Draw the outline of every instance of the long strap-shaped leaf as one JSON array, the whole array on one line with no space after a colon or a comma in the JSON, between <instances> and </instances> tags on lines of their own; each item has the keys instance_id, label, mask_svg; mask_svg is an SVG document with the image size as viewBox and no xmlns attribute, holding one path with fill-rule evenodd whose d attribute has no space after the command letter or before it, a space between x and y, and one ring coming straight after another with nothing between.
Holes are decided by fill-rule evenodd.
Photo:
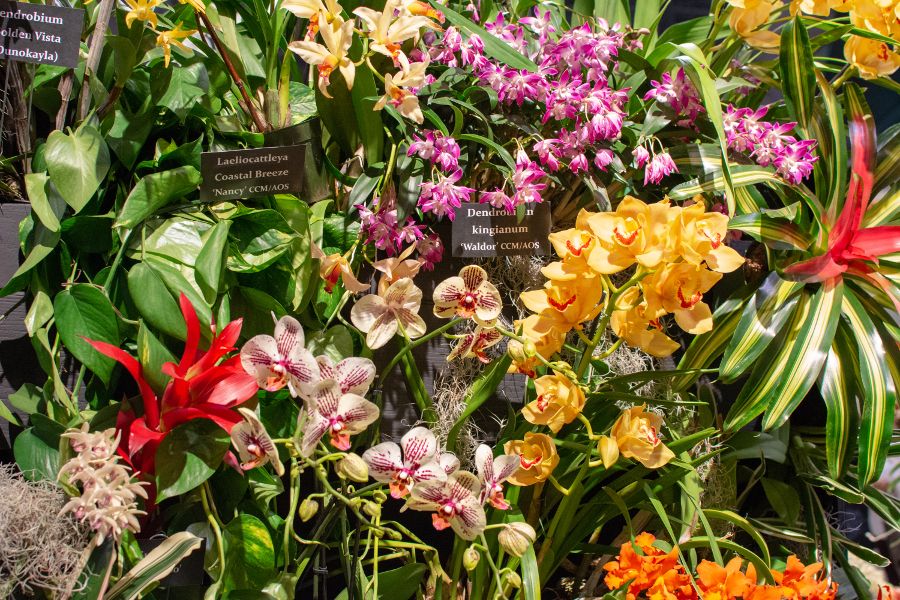
<instances>
[{"instance_id":1,"label":"long strap-shaped leaf","mask_svg":"<svg viewBox=\"0 0 900 600\"><path fill-rule=\"evenodd\" d=\"M179 563L201 545L203 539L188 532L178 532L168 538L150 552L118 581L105 596L105 600L133 600L146 591L152 586L172 572Z\"/></svg>"},{"instance_id":2,"label":"long strap-shaped leaf","mask_svg":"<svg viewBox=\"0 0 900 600\"><path fill-rule=\"evenodd\" d=\"M856 343L860 383L859 393L863 400L859 437L858 478L861 489L878 478L884 466L891 438L896 398L896 389L891 366L885 356L888 350L871 319L858 299L851 293L847 293L843 302L843 313L846 324Z\"/></svg>"},{"instance_id":3,"label":"long strap-shaped leaf","mask_svg":"<svg viewBox=\"0 0 900 600\"><path fill-rule=\"evenodd\" d=\"M780 425L811 387L824 363L827 351L831 344L837 322L843 283L827 287L823 285L814 296L803 291L798 298L798 305L793 316L779 337L778 349L769 361L762 361L757 364L728 414L724 426L728 430L736 430L748 424L765 410L770 410L763 426L767 429Z\"/></svg>"},{"instance_id":4,"label":"long strap-shaped leaf","mask_svg":"<svg viewBox=\"0 0 900 600\"><path fill-rule=\"evenodd\" d=\"M811 47L806 27L800 20L799 14L794 20L786 23L782 31L779 59L782 89L790 114L797 120L800 131L808 138L809 126L812 119L816 86Z\"/></svg>"},{"instance_id":5,"label":"long strap-shaped leaf","mask_svg":"<svg viewBox=\"0 0 900 600\"><path fill-rule=\"evenodd\" d=\"M825 202L827 208L842 202L846 191L848 155L847 146L847 133L843 109L832 87L822 74L816 71L816 78L818 86L822 93L827 121L816 119L816 137L823 146L827 145L822 140L827 140L828 151L822 160L827 160L826 167L829 175L828 190Z\"/></svg>"},{"instance_id":6,"label":"long strap-shaped leaf","mask_svg":"<svg viewBox=\"0 0 900 600\"><path fill-rule=\"evenodd\" d=\"M811 388L823 366L839 320L844 287L842 280L831 282L825 282L813 297L807 322L793 346L787 370L782 373L780 381L763 420L763 428L767 430L779 427L783 424Z\"/></svg>"},{"instance_id":7,"label":"long strap-shaped leaf","mask_svg":"<svg viewBox=\"0 0 900 600\"><path fill-rule=\"evenodd\" d=\"M736 216L729 221L729 228L742 231L769 247L778 250L807 250L812 242L806 233L794 224L787 221L757 212L755 213ZM736 192L740 196L740 187Z\"/></svg>"},{"instance_id":8,"label":"long strap-shaped leaf","mask_svg":"<svg viewBox=\"0 0 900 600\"><path fill-rule=\"evenodd\" d=\"M839 480L846 471L851 457L851 442L856 436L856 428L859 416L859 409L857 404L858 375L854 356L858 353L844 326L840 322L833 343L820 376L819 388L826 405L826 455L829 472L833 479ZM845 290L845 295L850 296L850 290Z\"/></svg>"},{"instance_id":9,"label":"long strap-shaped leaf","mask_svg":"<svg viewBox=\"0 0 900 600\"><path fill-rule=\"evenodd\" d=\"M773 169L749 165L730 167L730 182L729 175L723 171L689 181L674 187L669 194L670 199L679 200L690 198L698 194L709 192L725 192L732 188L728 186L739 187L765 182L785 183L777 177Z\"/></svg>"},{"instance_id":10,"label":"long strap-shaped leaf","mask_svg":"<svg viewBox=\"0 0 900 600\"><path fill-rule=\"evenodd\" d=\"M774 271L766 279L745 307L741 319L729 344L725 351L720 368L720 376L725 382L733 381L747 370L765 350L791 316L797 304L797 296L802 284L780 278Z\"/></svg>"}]
</instances>

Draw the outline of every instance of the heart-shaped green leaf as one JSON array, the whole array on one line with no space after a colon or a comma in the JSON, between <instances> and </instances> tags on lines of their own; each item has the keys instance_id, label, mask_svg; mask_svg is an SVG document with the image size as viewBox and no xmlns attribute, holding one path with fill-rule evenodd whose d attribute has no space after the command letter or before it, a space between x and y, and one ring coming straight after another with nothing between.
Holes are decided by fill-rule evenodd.
<instances>
[{"instance_id":1,"label":"heart-shaped green leaf","mask_svg":"<svg viewBox=\"0 0 900 600\"><path fill-rule=\"evenodd\" d=\"M110 167L110 159L109 150L100 132L92 126L86 125L68 134L58 130L49 134L45 147L44 156L51 180L62 195L67 204L77 213L87 204L99 187Z\"/></svg>"}]
</instances>

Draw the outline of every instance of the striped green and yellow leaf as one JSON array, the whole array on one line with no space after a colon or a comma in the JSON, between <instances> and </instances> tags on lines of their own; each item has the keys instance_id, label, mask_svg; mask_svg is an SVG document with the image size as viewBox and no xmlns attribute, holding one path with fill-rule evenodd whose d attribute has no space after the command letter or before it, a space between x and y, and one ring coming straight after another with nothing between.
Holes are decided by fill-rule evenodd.
<instances>
[{"instance_id":1,"label":"striped green and yellow leaf","mask_svg":"<svg viewBox=\"0 0 900 600\"><path fill-rule=\"evenodd\" d=\"M812 242L808 234L796 225L785 220L776 218L760 213L755 213L734 216L729 223L729 228L742 231L769 247L778 250L807 250Z\"/></svg>"},{"instance_id":2,"label":"striped green and yellow leaf","mask_svg":"<svg viewBox=\"0 0 900 600\"><path fill-rule=\"evenodd\" d=\"M786 23L781 33L781 40L779 58L782 91L791 115L797 121L800 132L809 138L809 128L812 117L816 89L811 48L806 26L801 22L799 15Z\"/></svg>"},{"instance_id":3,"label":"striped green and yellow leaf","mask_svg":"<svg viewBox=\"0 0 900 600\"><path fill-rule=\"evenodd\" d=\"M729 182L726 173L721 170L713 174L695 179L676 186L669 192L669 197L674 200L681 200L690 198L698 194L713 192L722 193L729 189ZM730 173L731 178L730 185L733 188L767 182L784 183L775 174L774 170L767 168L750 165L731 166Z\"/></svg>"},{"instance_id":4,"label":"striped green and yellow leaf","mask_svg":"<svg viewBox=\"0 0 900 600\"><path fill-rule=\"evenodd\" d=\"M138 598L174 570L183 559L201 546L203 539L183 530L172 535L151 551L120 579L116 583L105 596L105 600L132 600Z\"/></svg>"},{"instance_id":5,"label":"striped green and yellow leaf","mask_svg":"<svg viewBox=\"0 0 900 600\"><path fill-rule=\"evenodd\" d=\"M744 308L740 321L725 351L720 367L720 378L726 382L733 381L751 367L790 318L797 304L797 300L802 284L780 278L776 272L769 275Z\"/></svg>"},{"instance_id":6,"label":"striped green and yellow leaf","mask_svg":"<svg viewBox=\"0 0 900 600\"><path fill-rule=\"evenodd\" d=\"M856 354L853 342L848 336L845 328L839 324L835 337L819 379L819 389L826 406L826 436L825 440L827 464L831 477L836 480L840 479L846 471L852 458L859 414L856 392L858 379L853 358Z\"/></svg>"}]
</instances>

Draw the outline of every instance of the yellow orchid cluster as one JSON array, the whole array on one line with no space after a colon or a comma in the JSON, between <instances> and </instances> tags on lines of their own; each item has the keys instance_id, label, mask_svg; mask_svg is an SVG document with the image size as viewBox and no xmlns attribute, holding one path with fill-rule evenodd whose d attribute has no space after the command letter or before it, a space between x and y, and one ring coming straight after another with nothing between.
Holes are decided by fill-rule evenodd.
<instances>
[{"instance_id":1,"label":"yellow orchid cluster","mask_svg":"<svg viewBox=\"0 0 900 600\"><path fill-rule=\"evenodd\" d=\"M435 20L443 22L443 15L424 2L417 0L388 0L381 12L367 7L359 7L351 13L363 24L363 29L356 29L354 18L344 19L344 9L334 0L286 0L281 6L298 17L309 20L306 39L292 42L288 47L309 64L317 67L319 89L325 97L330 98L329 88L333 72L337 69L341 74L348 90L353 88L357 66L365 62L384 83L385 93L376 103L375 109L380 110L389 104L405 117L422 124L424 117L414 90L424 85L428 61L426 54L421 62L411 62L403 50L403 44L411 39L416 44L423 28L440 29ZM381 75L372 64L371 57L376 54L389 58L398 72ZM366 51L357 63L350 56L350 48L357 34L365 42Z\"/></svg>"},{"instance_id":2,"label":"yellow orchid cluster","mask_svg":"<svg viewBox=\"0 0 900 600\"><path fill-rule=\"evenodd\" d=\"M789 9L792 16L798 14L827 17L832 10L847 13L853 26L900 42L900 0L790 0ZM765 28L771 16L784 8L783 0L727 0L733 9L729 17L730 27L752 46L764 50L776 50L781 42L779 34ZM845 43L844 52L846 60L857 68L861 76L868 79L889 76L900 67L900 55L896 50L897 44L889 44L882 40L852 34Z\"/></svg>"},{"instance_id":3,"label":"yellow orchid cluster","mask_svg":"<svg viewBox=\"0 0 900 600\"><path fill-rule=\"evenodd\" d=\"M649 204L627 195L614 212L592 213L582 209L573 228L551 234L550 241L561 260L544 267L542 272L549 280L543 289L525 292L521 296L522 303L534 313L515 325L532 347L527 353L520 344L511 343L515 370L531 374L538 361L537 354L546 360L561 349L568 331L581 331L583 322L591 321L606 309L612 331L623 341L657 357L669 356L679 345L666 335L660 319L671 313L680 327L691 334L705 333L712 328L712 315L702 296L726 273L733 271L743 263L743 258L725 243L729 217L717 212L707 212L701 197L683 208L665 201ZM629 284L616 289L608 277L637 265L637 271Z\"/></svg>"},{"instance_id":4,"label":"yellow orchid cluster","mask_svg":"<svg viewBox=\"0 0 900 600\"><path fill-rule=\"evenodd\" d=\"M128 28L132 27L135 20L148 23L157 35L156 46L163 48L165 68L169 66L171 59L172 45L186 52L190 51L182 41L198 32L194 29L186 30L182 28L182 24L178 23L173 29L165 31L158 31L158 16L154 10L163 4L162 0L124 0L130 10L125 16L125 21ZM199 0L178 0L182 4L188 4L198 12L205 13L205 5Z\"/></svg>"}]
</instances>

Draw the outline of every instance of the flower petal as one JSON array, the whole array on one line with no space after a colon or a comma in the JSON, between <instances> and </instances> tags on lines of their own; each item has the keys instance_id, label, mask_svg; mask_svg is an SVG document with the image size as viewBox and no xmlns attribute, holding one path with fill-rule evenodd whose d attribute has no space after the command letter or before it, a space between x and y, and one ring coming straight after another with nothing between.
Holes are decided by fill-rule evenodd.
<instances>
[{"instance_id":1,"label":"flower petal","mask_svg":"<svg viewBox=\"0 0 900 600\"><path fill-rule=\"evenodd\" d=\"M365 451L362 456L369 468L369 472L374 480L384 483L389 483L397 472L404 467L400 448L395 442L383 442Z\"/></svg>"},{"instance_id":2,"label":"flower petal","mask_svg":"<svg viewBox=\"0 0 900 600\"><path fill-rule=\"evenodd\" d=\"M367 346L372 350L380 348L388 343L396 334L398 330L398 321L395 315L389 312L385 312L374 321L368 332L366 339Z\"/></svg>"},{"instance_id":3,"label":"flower petal","mask_svg":"<svg viewBox=\"0 0 900 600\"><path fill-rule=\"evenodd\" d=\"M486 271L482 268L476 265L468 265L460 270L459 277L463 280L463 284L467 291L477 291L482 285L482 284L487 282L488 278Z\"/></svg>"},{"instance_id":4,"label":"flower petal","mask_svg":"<svg viewBox=\"0 0 900 600\"><path fill-rule=\"evenodd\" d=\"M403 457L405 465L413 465L417 466L430 461L435 457L438 448L436 437L430 430L425 427L414 427L407 432L401 439L401 445L403 452Z\"/></svg>"},{"instance_id":5,"label":"flower petal","mask_svg":"<svg viewBox=\"0 0 900 600\"><path fill-rule=\"evenodd\" d=\"M368 333L377 319L387 311L387 305L384 299L374 294L370 294L361 298L356 302L351 310L351 320L355 326L363 332Z\"/></svg>"},{"instance_id":6,"label":"flower petal","mask_svg":"<svg viewBox=\"0 0 900 600\"><path fill-rule=\"evenodd\" d=\"M345 431L349 434L356 434L362 432L373 422L379 418L379 410L376 405L360 396L355 394L345 394L339 399L337 413L344 419Z\"/></svg>"},{"instance_id":7,"label":"flower petal","mask_svg":"<svg viewBox=\"0 0 900 600\"><path fill-rule=\"evenodd\" d=\"M442 452L439 458L439 463L446 474L449 475L459 470L461 465L459 458L451 452Z\"/></svg>"},{"instance_id":8,"label":"flower petal","mask_svg":"<svg viewBox=\"0 0 900 600\"><path fill-rule=\"evenodd\" d=\"M274 339L277 345L278 352L281 356L286 357L290 355L298 348L304 348L305 339L303 328L297 320L289 316L283 316L276 324L274 332Z\"/></svg>"},{"instance_id":9,"label":"flower petal","mask_svg":"<svg viewBox=\"0 0 900 600\"><path fill-rule=\"evenodd\" d=\"M486 516L483 508L479 501L473 497L469 497L461 503L459 512L454 518L450 519L450 523L455 533L464 539L470 541L476 538L483 532L486 525Z\"/></svg>"},{"instance_id":10,"label":"flower petal","mask_svg":"<svg viewBox=\"0 0 900 600\"><path fill-rule=\"evenodd\" d=\"M334 377L338 382L343 393L351 393L360 395L364 395L368 390L375 377L376 369L374 364L370 359L357 357L350 357L339 362L334 368Z\"/></svg>"}]
</instances>

